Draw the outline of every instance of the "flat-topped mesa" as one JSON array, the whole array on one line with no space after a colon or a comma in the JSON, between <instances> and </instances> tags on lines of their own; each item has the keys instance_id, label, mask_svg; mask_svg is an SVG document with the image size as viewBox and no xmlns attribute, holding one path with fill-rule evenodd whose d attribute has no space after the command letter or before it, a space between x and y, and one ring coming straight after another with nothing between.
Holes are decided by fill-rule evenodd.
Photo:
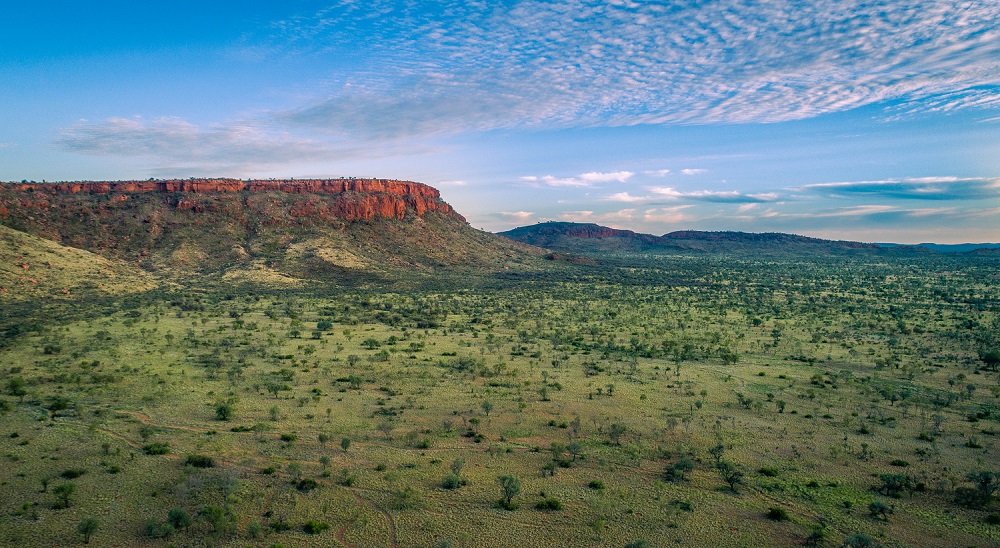
<instances>
[{"instance_id":1,"label":"flat-topped mesa","mask_svg":"<svg viewBox=\"0 0 1000 548\"><path fill-rule=\"evenodd\" d=\"M274 192L299 195L331 195L331 200L322 200L322 204L308 201L294 205L291 214L296 217L315 213L323 217L334 217L343 221L365 220L377 217L402 219L410 212L422 217L426 212L436 212L464 220L450 205L441 200L439 190L421 183L383 179L346 179L246 180L223 178L135 181L88 181L41 183L0 183L0 217L6 216L11 207L46 207L49 201L43 197L50 196L88 194L125 196L140 193L183 194L187 193L199 195L246 193L251 194ZM198 209L198 201L179 197L173 202L177 209ZM20 195L20 199L4 200L4 193L10 198ZM37 195L37 199L24 199L28 195Z\"/></svg>"},{"instance_id":2,"label":"flat-topped mesa","mask_svg":"<svg viewBox=\"0 0 1000 548\"><path fill-rule=\"evenodd\" d=\"M212 179L188 179L133 181L89 181L46 183L4 183L15 188L41 190L51 189L55 192L72 194L84 192L99 194L114 192L130 193L141 192L193 192L197 193L249 191L253 192L278 191L289 193L311 193L338 194L348 192L371 193L385 193L399 195L410 195L436 199L441 198L438 190L421 183L382 179L312 179L290 180L246 180L222 178Z\"/></svg>"},{"instance_id":3,"label":"flat-topped mesa","mask_svg":"<svg viewBox=\"0 0 1000 548\"><path fill-rule=\"evenodd\" d=\"M290 193L311 193L338 194L348 192L371 193L386 193L398 195L411 195L437 199L441 197L438 190L421 183L381 179L355 179L245 180L221 178L217 179L153 180L139 181L84 181L41 183L0 183L0 187L13 190L34 191L63 194L89 193L102 194L115 192L126 193L149 192L192 192L197 193L250 191L254 192L275 191Z\"/></svg>"}]
</instances>

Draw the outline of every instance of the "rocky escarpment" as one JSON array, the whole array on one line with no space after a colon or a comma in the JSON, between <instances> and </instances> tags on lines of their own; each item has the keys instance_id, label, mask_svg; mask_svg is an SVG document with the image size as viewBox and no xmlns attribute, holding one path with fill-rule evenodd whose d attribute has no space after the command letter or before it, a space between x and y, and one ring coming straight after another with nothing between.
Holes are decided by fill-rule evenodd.
<instances>
[{"instance_id":1,"label":"rocky escarpment","mask_svg":"<svg viewBox=\"0 0 1000 548\"><path fill-rule=\"evenodd\" d=\"M33 210L44 215L45 208L60 207L60 196L83 194L109 196L114 201L121 202L129 199L129 195L150 193L164 195L169 204L180 209L192 209L199 206L199 200L184 197L183 194L236 194L245 195L277 192L300 195L316 195L316 199L299 201L306 207L298 207L293 215L301 216L318 215L325 220L351 221L376 218L402 219L409 213L421 216L428 212L437 212L461 218L448 204L441 200L438 190L420 183L379 179L240 180L236 179L189 179L181 180L120 181L110 182L91 181L48 183L0 183L0 218L25 216Z\"/></svg>"},{"instance_id":2,"label":"rocky escarpment","mask_svg":"<svg viewBox=\"0 0 1000 548\"><path fill-rule=\"evenodd\" d=\"M414 241L421 241L419 231L426 229L425 217L432 216L438 221L464 227L466 220L445 203L436 189L421 183L380 179L239 180L235 179L189 179L108 182L0 183L0 224L74 247L95 251L105 256L156 267L170 264L202 269L218 267L253 258L273 260L294 242L319 235L343 232L359 222L400 222L412 227Z\"/></svg>"}]
</instances>

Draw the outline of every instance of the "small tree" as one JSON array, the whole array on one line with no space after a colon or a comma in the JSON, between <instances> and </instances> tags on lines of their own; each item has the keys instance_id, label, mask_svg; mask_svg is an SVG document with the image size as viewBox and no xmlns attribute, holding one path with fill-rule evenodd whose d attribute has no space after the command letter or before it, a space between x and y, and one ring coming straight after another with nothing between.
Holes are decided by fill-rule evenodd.
<instances>
[{"instance_id":1,"label":"small tree","mask_svg":"<svg viewBox=\"0 0 1000 548\"><path fill-rule=\"evenodd\" d=\"M572 460L576 461L579 456L583 453L583 445L577 441L573 441L566 446L566 450L572 455Z\"/></svg>"},{"instance_id":2,"label":"small tree","mask_svg":"<svg viewBox=\"0 0 1000 548\"><path fill-rule=\"evenodd\" d=\"M62 508L69 508L71 499L77 488L76 483L68 482L58 485L53 488L53 494L55 494L59 500Z\"/></svg>"},{"instance_id":3,"label":"small tree","mask_svg":"<svg viewBox=\"0 0 1000 548\"><path fill-rule=\"evenodd\" d=\"M199 515L211 524L215 532L220 532L223 528L225 524L225 510L218 506L208 505L199 510Z\"/></svg>"},{"instance_id":4,"label":"small tree","mask_svg":"<svg viewBox=\"0 0 1000 548\"><path fill-rule=\"evenodd\" d=\"M7 390L10 395L18 397L20 402L23 402L24 397L27 393L26 382L23 377L15 377L8 380L7 385Z\"/></svg>"},{"instance_id":5,"label":"small tree","mask_svg":"<svg viewBox=\"0 0 1000 548\"><path fill-rule=\"evenodd\" d=\"M85 544L88 544L92 536L96 531L99 525L98 519L94 517L87 517L80 521L76 528L77 532L83 536Z\"/></svg>"},{"instance_id":6,"label":"small tree","mask_svg":"<svg viewBox=\"0 0 1000 548\"><path fill-rule=\"evenodd\" d=\"M873 501L868 506L869 513L873 517L879 517L884 520L887 520L889 515L893 513L893 508L881 501Z\"/></svg>"},{"instance_id":7,"label":"small tree","mask_svg":"<svg viewBox=\"0 0 1000 548\"><path fill-rule=\"evenodd\" d=\"M385 419L378 424L377 427L378 430L383 433L386 439L390 439L392 431L394 427L394 422L390 419Z\"/></svg>"},{"instance_id":8,"label":"small tree","mask_svg":"<svg viewBox=\"0 0 1000 548\"><path fill-rule=\"evenodd\" d=\"M490 412L494 409L494 404L490 400L486 400L482 402L481 407L488 418L490 416Z\"/></svg>"},{"instance_id":9,"label":"small tree","mask_svg":"<svg viewBox=\"0 0 1000 548\"><path fill-rule=\"evenodd\" d=\"M518 507L511 500L521 493L521 483L519 479L511 475L502 475L497 478L501 488L502 498L500 502L500 506L508 510L514 510Z\"/></svg>"},{"instance_id":10,"label":"small tree","mask_svg":"<svg viewBox=\"0 0 1000 548\"><path fill-rule=\"evenodd\" d=\"M968 481L974 483L987 502L989 501L995 491L1000 490L1000 474L988 471L974 471L967 474Z\"/></svg>"},{"instance_id":11,"label":"small tree","mask_svg":"<svg viewBox=\"0 0 1000 548\"><path fill-rule=\"evenodd\" d=\"M610 425L608 435L611 441L615 445L620 445L621 439L627 431L627 427L623 424L619 423L614 423Z\"/></svg>"},{"instance_id":12,"label":"small tree","mask_svg":"<svg viewBox=\"0 0 1000 548\"><path fill-rule=\"evenodd\" d=\"M233 418L235 409L231 402L224 402L216 405L216 419L222 421L229 421Z\"/></svg>"},{"instance_id":13,"label":"small tree","mask_svg":"<svg viewBox=\"0 0 1000 548\"><path fill-rule=\"evenodd\" d=\"M185 529L192 524L192 519L189 513L183 507L174 507L168 513L168 518L167 520L176 530Z\"/></svg>"},{"instance_id":14,"label":"small tree","mask_svg":"<svg viewBox=\"0 0 1000 548\"><path fill-rule=\"evenodd\" d=\"M461 476L462 471L465 463L464 459L458 458L451 463L450 468L451 472L457 476Z\"/></svg>"},{"instance_id":15,"label":"small tree","mask_svg":"<svg viewBox=\"0 0 1000 548\"><path fill-rule=\"evenodd\" d=\"M343 437L340 443L341 447L344 452L348 451L349 448L351 444L351 440L347 437Z\"/></svg>"},{"instance_id":16,"label":"small tree","mask_svg":"<svg viewBox=\"0 0 1000 548\"><path fill-rule=\"evenodd\" d=\"M695 469L695 462L685 456L680 459L665 470L664 478L671 481L684 481L686 475Z\"/></svg>"},{"instance_id":17,"label":"small tree","mask_svg":"<svg viewBox=\"0 0 1000 548\"><path fill-rule=\"evenodd\" d=\"M725 451L725 447L723 443L719 443L708 450L711 456L715 459L716 463L720 462Z\"/></svg>"},{"instance_id":18,"label":"small tree","mask_svg":"<svg viewBox=\"0 0 1000 548\"><path fill-rule=\"evenodd\" d=\"M992 350L988 351L984 351L980 352L980 359L989 370L997 371L1000 366L1000 350Z\"/></svg>"},{"instance_id":19,"label":"small tree","mask_svg":"<svg viewBox=\"0 0 1000 548\"><path fill-rule=\"evenodd\" d=\"M903 494L912 490L913 486L913 482L911 477L905 474L880 474L880 478L883 484L876 489L889 497L900 498Z\"/></svg>"},{"instance_id":20,"label":"small tree","mask_svg":"<svg viewBox=\"0 0 1000 548\"><path fill-rule=\"evenodd\" d=\"M293 478L293 482L297 482L301 479L302 475L302 467L300 463L296 462L290 462L286 467L286 472Z\"/></svg>"},{"instance_id":21,"label":"small tree","mask_svg":"<svg viewBox=\"0 0 1000 548\"><path fill-rule=\"evenodd\" d=\"M737 486L743 483L744 474L736 465L728 461L720 461L716 466L722 480L728 484L733 492L737 492Z\"/></svg>"}]
</instances>

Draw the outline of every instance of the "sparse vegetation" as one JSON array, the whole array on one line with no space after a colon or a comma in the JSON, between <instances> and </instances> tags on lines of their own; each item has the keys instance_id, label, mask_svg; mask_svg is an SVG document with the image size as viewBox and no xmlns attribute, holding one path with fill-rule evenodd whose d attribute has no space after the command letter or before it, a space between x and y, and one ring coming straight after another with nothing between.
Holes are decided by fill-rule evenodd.
<instances>
[{"instance_id":1,"label":"sparse vegetation","mask_svg":"<svg viewBox=\"0 0 1000 548\"><path fill-rule=\"evenodd\" d=\"M622 545L719 544L719 531L746 545L917 545L927 537L956 546L1000 543L996 514L1000 471L994 466L999 418L996 361L1000 278L994 257L847 255L834 257L679 254L607 255L590 265L510 256L510 269L487 276L456 269L353 284L350 272L327 270L327 283L296 287L203 278L196 287L142 286L126 298L104 299L93 293L69 306L3 303L0 378L5 495L0 502L0 545L58 545L73 537L107 546L159 542L179 545L293 545L344 538L347 545L434 545ZM319 264L327 248L295 248L302 260ZM100 529L84 530L84 516L100 516ZM377 221L352 233L391 229Z\"/></svg>"}]
</instances>

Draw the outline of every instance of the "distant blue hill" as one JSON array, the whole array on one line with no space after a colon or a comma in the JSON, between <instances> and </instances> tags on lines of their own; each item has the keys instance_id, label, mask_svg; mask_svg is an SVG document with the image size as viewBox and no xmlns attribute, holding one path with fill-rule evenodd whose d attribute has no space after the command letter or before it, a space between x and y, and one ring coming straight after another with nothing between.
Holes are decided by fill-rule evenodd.
<instances>
[{"instance_id":1,"label":"distant blue hill","mask_svg":"<svg viewBox=\"0 0 1000 548\"><path fill-rule=\"evenodd\" d=\"M923 243L911 245L907 244L885 243L876 243L880 247L921 247L935 251L945 253L962 253L969 252L981 249L1000 249L1000 243L974 243L952 244Z\"/></svg>"},{"instance_id":2,"label":"distant blue hill","mask_svg":"<svg viewBox=\"0 0 1000 548\"><path fill-rule=\"evenodd\" d=\"M612 228L592 223L549 221L512 229L498 234L514 240L556 251L580 254L629 253L699 253L728 252L757 254L762 253L832 254L843 255L888 253L894 255L937 253L1000 253L1000 243L934 244L909 245L890 243L867 243L848 241L835 241L783 233L752 233L729 231L677 231L659 236Z\"/></svg>"}]
</instances>

